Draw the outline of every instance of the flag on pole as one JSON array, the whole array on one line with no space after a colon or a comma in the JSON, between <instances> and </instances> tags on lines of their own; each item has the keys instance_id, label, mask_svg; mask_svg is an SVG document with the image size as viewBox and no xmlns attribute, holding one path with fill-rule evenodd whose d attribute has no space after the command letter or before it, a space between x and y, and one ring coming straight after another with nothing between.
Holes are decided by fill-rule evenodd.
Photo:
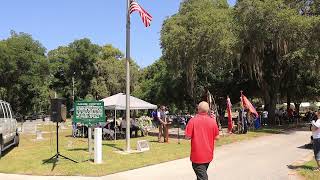
<instances>
[{"instance_id":1,"label":"flag on pole","mask_svg":"<svg viewBox=\"0 0 320 180\"><path fill-rule=\"evenodd\" d=\"M227 107L228 121L228 132L231 133L232 133L233 126L232 119L232 106L231 101L228 95L227 100Z\"/></svg>"},{"instance_id":2,"label":"flag on pole","mask_svg":"<svg viewBox=\"0 0 320 180\"><path fill-rule=\"evenodd\" d=\"M247 109L252 113L256 115L257 118L258 116L258 114L256 110L249 100L248 100L246 96L243 95L242 90L241 92L241 104L243 108L243 109Z\"/></svg>"},{"instance_id":3,"label":"flag on pole","mask_svg":"<svg viewBox=\"0 0 320 180\"><path fill-rule=\"evenodd\" d=\"M215 113L213 109L213 98L209 90L207 90L206 94L206 98L208 105L209 103L210 113L210 117L214 119L216 119L216 117Z\"/></svg>"},{"instance_id":4,"label":"flag on pole","mask_svg":"<svg viewBox=\"0 0 320 180\"><path fill-rule=\"evenodd\" d=\"M130 3L130 8L129 10L130 14L131 14L136 11L138 11L143 22L145 26L146 27L150 26L152 20L152 16L146 11L136 2L133 0L131 0Z\"/></svg>"},{"instance_id":5,"label":"flag on pole","mask_svg":"<svg viewBox=\"0 0 320 180\"><path fill-rule=\"evenodd\" d=\"M213 110L211 110L210 113L210 117L214 119L216 119L216 118L215 114Z\"/></svg>"}]
</instances>

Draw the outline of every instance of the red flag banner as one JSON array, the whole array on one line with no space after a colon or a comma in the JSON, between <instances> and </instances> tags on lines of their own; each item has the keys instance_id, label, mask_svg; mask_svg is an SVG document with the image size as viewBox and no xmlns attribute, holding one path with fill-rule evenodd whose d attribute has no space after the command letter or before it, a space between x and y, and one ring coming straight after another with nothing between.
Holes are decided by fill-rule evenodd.
<instances>
[{"instance_id":1,"label":"red flag banner","mask_svg":"<svg viewBox=\"0 0 320 180\"><path fill-rule=\"evenodd\" d=\"M228 132L231 133L232 133L233 126L232 119L232 106L231 101L229 97L227 97L227 107L228 121Z\"/></svg>"},{"instance_id":2,"label":"red flag banner","mask_svg":"<svg viewBox=\"0 0 320 180\"><path fill-rule=\"evenodd\" d=\"M246 96L245 97L241 91L241 102L244 109L247 109L252 113L256 115L257 118L258 116L258 114L256 110L249 100L248 100Z\"/></svg>"},{"instance_id":3,"label":"red flag banner","mask_svg":"<svg viewBox=\"0 0 320 180\"><path fill-rule=\"evenodd\" d=\"M150 26L151 25L152 17L149 13L142 8L138 3L133 0L131 0L130 3L130 10L129 8L130 14L131 14L136 11L139 12L140 16L141 17L143 22L146 27Z\"/></svg>"}]
</instances>

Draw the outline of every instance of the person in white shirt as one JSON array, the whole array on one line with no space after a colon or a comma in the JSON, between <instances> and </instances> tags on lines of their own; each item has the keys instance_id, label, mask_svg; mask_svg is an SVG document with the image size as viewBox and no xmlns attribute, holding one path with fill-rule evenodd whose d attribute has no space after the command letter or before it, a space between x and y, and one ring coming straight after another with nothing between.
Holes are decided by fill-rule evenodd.
<instances>
[{"instance_id":1,"label":"person in white shirt","mask_svg":"<svg viewBox=\"0 0 320 180\"><path fill-rule=\"evenodd\" d=\"M268 117L268 111L264 110L262 114L263 122L262 120L262 125L267 125Z\"/></svg>"},{"instance_id":2,"label":"person in white shirt","mask_svg":"<svg viewBox=\"0 0 320 180\"><path fill-rule=\"evenodd\" d=\"M125 131L127 124L126 118L127 117L123 116L121 122L120 127L121 125L122 130Z\"/></svg>"},{"instance_id":3,"label":"person in white shirt","mask_svg":"<svg viewBox=\"0 0 320 180\"><path fill-rule=\"evenodd\" d=\"M315 121L314 119L311 123L312 125L311 129L312 131L313 141L313 147L315 158L316 161L318 166L315 170L318 171L320 171L320 108L317 113L317 118L319 118Z\"/></svg>"}]
</instances>

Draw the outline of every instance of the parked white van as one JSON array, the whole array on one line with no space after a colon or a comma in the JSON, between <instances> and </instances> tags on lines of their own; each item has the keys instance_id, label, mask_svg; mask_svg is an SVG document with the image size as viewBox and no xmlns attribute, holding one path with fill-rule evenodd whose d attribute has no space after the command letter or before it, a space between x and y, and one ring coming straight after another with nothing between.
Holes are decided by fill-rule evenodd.
<instances>
[{"instance_id":1,"label":"parked white van","mask_svg":"<svg viewBox=\"0 0 320 180\"><path fill-rule=\"evenodd\" d=\"M10 104L4 101L0 100L0 157L1 159L2 152L12 146L18 146L19 144L19 136L17 126L17 122L12 111Z\"/></svg>"}]
</instances>

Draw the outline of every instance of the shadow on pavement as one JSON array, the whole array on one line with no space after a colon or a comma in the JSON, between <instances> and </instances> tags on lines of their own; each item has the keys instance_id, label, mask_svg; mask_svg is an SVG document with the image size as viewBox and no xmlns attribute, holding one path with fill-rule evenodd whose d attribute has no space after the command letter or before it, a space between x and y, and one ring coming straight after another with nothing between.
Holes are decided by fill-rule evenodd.
<instances>
[{"instance_id":1,"label":"shadow on pavement","mask_svg":"<svg viewBox=\"0 0 320 180\"><path fill-rule=\"evenodd\" d=\"M281 129L270 129L272 128L268 129L270 128L266 128L264 129L260 129L253 131L256 132L266 133L275 134L280 134L285 133L285 131Z\"/></svg>"},{"instance_id":2,"label":"shadow on pavement","mask_svg":"<svg viewBox=\"0 0 320 180\"><path fill-rule=\"evenodd\" d=\"M304 169L313 170L314 167L307 165L288 165L287 167L290 169L295 170L300 169Z\"/></svg>"},{"instance_id":3,"label":"shadow on pavement","mask_svg":"<svg viewBox=\"0 0 320 180\"><path fill-rule=\"evenodd\" d=\"M308 144L306 144L298 147L296 148L305 149L313 149L313 145L310 143Z\"/></svg>"}]
</instances>

